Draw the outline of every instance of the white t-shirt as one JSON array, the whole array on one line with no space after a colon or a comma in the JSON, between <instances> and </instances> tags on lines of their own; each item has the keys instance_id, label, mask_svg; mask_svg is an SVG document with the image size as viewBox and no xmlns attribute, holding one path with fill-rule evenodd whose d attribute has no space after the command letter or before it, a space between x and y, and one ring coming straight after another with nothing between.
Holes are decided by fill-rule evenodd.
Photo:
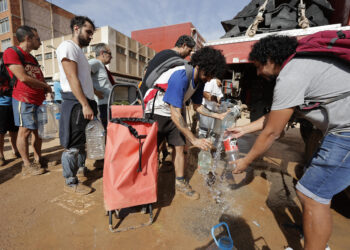
<instances>
[{"instance_id":1,"label":"white t-shirt","mask_svg":"<svg viewBox=\"0 0 350 250\"><path fill-rule=\"evenodd\" d=\"M77 63L78 69L78 78L81 84L81 87L85 96L90 100L94 100L94 96L93 83L91 77L91 68L81 48L75 43L71 39L66 41L62 42L59 46L56 51L59 69L60 71L60 80L62 92L72 92L71 88L68 81L62 66L62 59L66 58L73 61Z\"/></svg>"},{"instance_id":2,"label":"white t-shirt","mask_svg":"<svg viewBox=\"0 0 350 250\"><path fill-rule=\"evenodd\" d=\"M210 81L206 83L205 82L204 92L206 92L213 96L216 96L219 101L223 96L221 88L217 85L217 79L215 79L215 78ZM216 105L216 103L212 101L210 101L203 97L203 100L202 105L203 105L210 110L213 110L214 106Z\"/></svg>"}]
</instances>

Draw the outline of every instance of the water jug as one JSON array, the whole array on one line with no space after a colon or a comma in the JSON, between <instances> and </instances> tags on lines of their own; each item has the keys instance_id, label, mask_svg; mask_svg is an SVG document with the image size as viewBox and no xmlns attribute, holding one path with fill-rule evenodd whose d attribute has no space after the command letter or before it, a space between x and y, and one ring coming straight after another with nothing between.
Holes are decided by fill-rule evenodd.
<instances>
[{"instance_id":1,"label":"water jug","mask_svg":"<svg viewBox=\"0 0 350 250\"><path fill-rule=\"evenodd\" d=\"M96 118L94 120L90 121L87 125L85 130L86 140L86 146L87 158L92 159L99 160L104 159L105 149L105 131L103 126L101 122Z\"/></svg>"},{"instance_id":2,"label":"water jug","mask_svg":"<svg viewBox=\"0 0 350 250\"><path fill-rule=\"evenodd\" d=\"M199 154L198 155L198 170L201 174L206 175L210 172L212 165L212 156L210 152L209 151L201 150Z\"/></svg>"},{"instance_id":3,"label":"water jug","mask_svg":"<svg viewBox=\"0 0 350 250\"><path fill-rule=\"evenodd\" d=\"M38 130L39 136L43 139L51 139L56 138L58 130L58 122L56 119L56 114L58 111L58 105L52 102L48 102L46 103L41 105L38 109Z\"/></svg>"},{"instance_id":4,"label":"water jug","mask_svg":"<svg viewBox=\"0 0 350 250\"><path fill-rule=\"evenodd\" d=\"M211 232L213 238L215 242L219 249L226 250L232 250L234 246L233 244L233 240L232 240L228 225L224 222L222 222L212 227ZM223 236L222 236L218 239L216 238L215 233L215 229L221 227L221 226L225 226L227 231L227 235Z\"/></svg>"}]
</instances>

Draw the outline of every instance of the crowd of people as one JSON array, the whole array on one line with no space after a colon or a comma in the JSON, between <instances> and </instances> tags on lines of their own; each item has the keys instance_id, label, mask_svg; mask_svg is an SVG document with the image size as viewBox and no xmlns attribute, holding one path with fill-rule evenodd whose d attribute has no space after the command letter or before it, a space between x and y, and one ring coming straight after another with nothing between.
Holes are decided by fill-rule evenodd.
<instances>
[{"instance_id":1,"label":"crowd of people","mask_svg":"<svg viewBox=\"0 0 350 250\"><path fill-rule=\"evenodd\" d=\"M237 174L246 170L253 160L262 155L281 134L294 113L301 114L323 132L324 138L303 176L296 185L297 193L303 208L303 226L305 237L305 249L324 249L331 235L332 223L330 205L333 196L346 188L350 183L350 118L346 113L350 105L350 97L344 97L328 104L326 110L314 110L305 112L298 107L310 99L324 100L350 92L350 86L347 82L350 76L350 69L339 61L325 57L312 58L310 57L294 58L285 65L285 61L296 51L298 43L295 38L284 36L268 36L255 43L249 57L257 69L257 75L276 82L274 89L271 111L256 121L244 126L228 128L228 132L237 138L249 133L262 130L255 143L247 155L235 162L236 167L233 173ZM151 88L146 89L144 97L146 117L154 119L158 124L157 142L159 147L166 142L172 149L176 179L175 184L176 192L194 200L199 198L199 193L192 189L185 177L185 164L184 147L187 141L198 149L209 150L213 145L206 137L205 130L211 129L213 120L209 120L211 125L203 126L203 119L210 118L223 119L227 113L213 113L213 106L218 105L222 97L220 80L226 71L226 61L221 52L210 47L205 47L193 52L196 42L189 36L183 35L179 38L172 49L161 51L149 62L144 79L157 67L171 57L185 58L190 56L189 63L168 69L158 77ZM65 183L63 191L83 195L92 192L91 187L83 184L86 178L85 128L88 122L99 115L103 125L106 129L108 96L115 82L107 67L113 57L108 44L100 43L95 46L96 58L88 60L81 49L89 45L96 28L92 20L84 16L76 16L71 21L72 39L61 42L56 51L60 77L54 75L55 100L62 104L59 125L60 144L64 149L61 159ZM6 163L4 156L4 135L9 131L13 153L17 157L21 157L23 161L22 173L26 175L39 175L44 173L41 154L42 140L38 134L38 109L45 99L45 95L52 92L51 86L45 82L43 74L37 61L29 52L39 49L41 44L37 29L27 26L20 26L15 33L20 46L8 48L3 55L3 60L11 78L15 77L16 81L11 95L0 96L0 166ZM200 115L200 132L199 137L190 130L186 120L184 109L189 101ZM30 134L34 154L33 161L29 156L29 138Z\"/></svg>"}]
</instances>

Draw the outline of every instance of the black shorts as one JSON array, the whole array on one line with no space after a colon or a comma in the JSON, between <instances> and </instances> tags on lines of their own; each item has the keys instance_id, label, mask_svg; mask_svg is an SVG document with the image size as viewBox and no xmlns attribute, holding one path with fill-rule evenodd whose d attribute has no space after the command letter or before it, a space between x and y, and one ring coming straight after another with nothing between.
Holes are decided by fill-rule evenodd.
<instances>
[{"instance_id":1,"label":"black shorts","mask_svg":"<svg viewBox=\"0 0 350 250\"><path fill-rule=\"evenodd\" d=\"M186 144L186 140L184 135L180 132L170 117L167 117L154 114L153 119L158 122L158 130L157 139L158 147L164 139L166 139L169 145L176 146L183 146ZM150 114L146 114L146 117L149 118Z\"/></svg>"},{"instance_id":2,"label":"black shorts","mask_svg":"<svg viewBox=\"0 0 350 250\"><path fill-rule=\"evenodd\" d=\"M8 105L10 106L0 106L0 134L6 134L7 131L13 132L17 132L19 127L15 126L12 105Z\"/></svg>"}]
</instances>

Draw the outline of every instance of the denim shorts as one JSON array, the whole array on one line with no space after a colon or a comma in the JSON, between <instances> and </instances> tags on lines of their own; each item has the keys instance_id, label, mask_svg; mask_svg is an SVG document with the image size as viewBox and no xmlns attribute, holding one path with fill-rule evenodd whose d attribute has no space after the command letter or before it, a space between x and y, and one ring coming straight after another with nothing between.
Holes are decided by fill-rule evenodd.
<instances>
[{"instance_id":1,"label":"denim shorts","mask_svg":"<svg viewBox=\"0 0 350 250\"><path fill-rule=\"evenodd\" d=\"M314 156L307 170L297 184L295 188L308 197L322 204L329 204L333 196L342 191L348 186L350 185L350 132L342 132L344 133L329 134L325 137L320 147Z\"/></svg>"},{"instance_id":2,"label":"denim shorts","mask_svg":"<svg viewBox=\"0 0 350 250\"><path fill-rule=\"evenodd\" d=\"M15 125L20 127L24 127L29 129L34 130L38 129L38 118L39 106L33 104L17 101L16 99L12 98L12 104L14 117Z\"/></svg>"}]
</instances>

